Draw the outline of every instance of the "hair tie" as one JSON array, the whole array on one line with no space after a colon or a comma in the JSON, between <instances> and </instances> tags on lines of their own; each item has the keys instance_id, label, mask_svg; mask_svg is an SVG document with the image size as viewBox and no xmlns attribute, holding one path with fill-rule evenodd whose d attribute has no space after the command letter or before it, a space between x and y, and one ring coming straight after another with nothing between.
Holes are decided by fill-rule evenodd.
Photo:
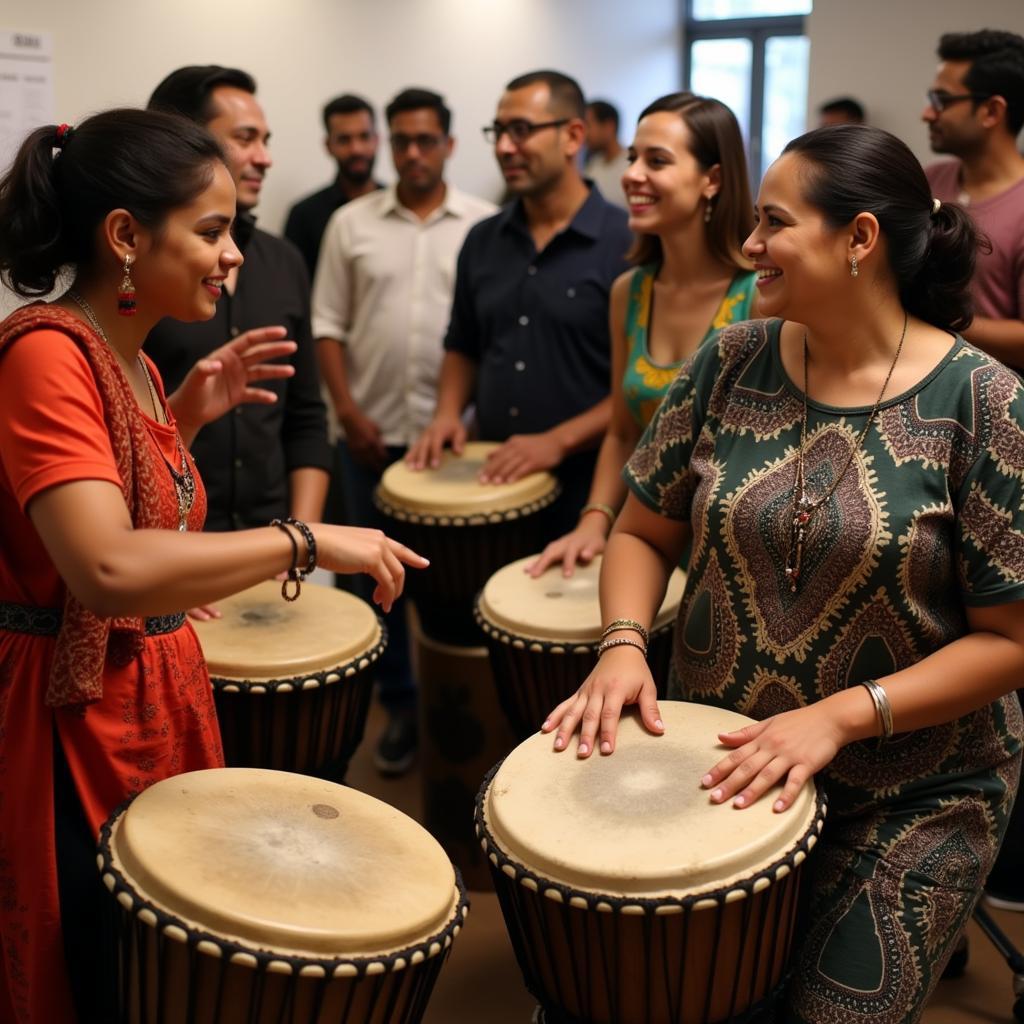
<instances>
[{"instance_id":1,"label":"hair tie","mask_svg":"<svg viewBox=\"0 0 1024 1024\"><path fill-rule=\"evenodd\" d=\"M62 123L56 128L56 148L62 150L70 140L75 130L70 124Z\"/></svg>"},{"instance_id":2,"label":"hair tie","mask_svg":"<svg viewBox=\"0 0 1024 1024\"><path fill-rule=\"evenodd\" d=\"M931 215L933 217L938 213L941 207L941 201L937 198L933 198L932 202L932 206Z\"/></svg>"}]
</instances>

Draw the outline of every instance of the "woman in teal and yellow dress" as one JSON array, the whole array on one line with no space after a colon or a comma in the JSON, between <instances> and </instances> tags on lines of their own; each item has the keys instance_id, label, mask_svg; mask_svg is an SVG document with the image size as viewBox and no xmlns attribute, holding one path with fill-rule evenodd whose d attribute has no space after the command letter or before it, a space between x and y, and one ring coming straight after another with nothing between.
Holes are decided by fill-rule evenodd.
<instances>
[{"instance_id":1,"label":"woman in teal and yellow dress","mask_svg":"<svg viewBox=\"0 0 1024 1024\"><path fill-rule=\"evenodd\" d=\"M577 561L587 562L603 550L616 513L627 495L620 473L684 360L725 325L749 319L756 291L755 276L740 249L754 222L742 137L733 113L719 101L683 92L668 95L651 103L640 116L622 181L629 203L630 227L639 235L629 257L636 267L617 278L610 295L610 330L612 341L612 419L601 447L589 498L573 531L551 543L528 570L536 577L559 560L568 576Z\"/></svg>"},{"instance_id":2,"label":"woman in teal and yellow dress","mask_svg":"<svg viewBox=\"0 0 1024 1024\"><path fill-rule=\"evenodd\" d=\"M959 337L971 321L969 289L978 241L966 211L934 199L918 161L901 141L875 128L839 126L817 130L792 141L761 183L758 225L744 247L758 273L759 311L774 319L731 325L695 353L678 375L623 473L630 492L608 544L601 573L602 619L619 643L606 651L577 693L554 710L543 727L562 751L579 725L578 755L612 754L620 708L636 702L651 733L664 732L638 626L649 628L679 554L691 544L687 582L675 631L669 696L737 710L756 723L718 737L724 756L679 786L705 786L711 802L744 808L765 797L783 814L813 774L830 801L787 997L774 1019L785 1024L915 1024L994 861L1017 789L1024 725L1015 690L1024 674L1024 387L1016 374Z\"/></svg>"}]
</instances>

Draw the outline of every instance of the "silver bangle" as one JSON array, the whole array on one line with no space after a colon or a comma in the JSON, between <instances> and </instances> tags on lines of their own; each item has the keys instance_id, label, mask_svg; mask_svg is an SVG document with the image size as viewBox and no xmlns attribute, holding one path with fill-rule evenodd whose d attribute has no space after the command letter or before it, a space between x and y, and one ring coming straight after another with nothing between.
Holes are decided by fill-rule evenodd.
<instances>
[{"instance_id":1,"label":"silver bangle","mask_svg":"<svg viewBox=\"0 0 1024 1024\"><path fill-rule=\"evenodd\" d=\"M882 737L888 741L894 734L892 708L885 690L876 680L865 680L861 684L867 689L875 708L882 730Z\"/></svg>"},{"instance_id":2,"label":"silver bangle","mask_svg":"<svg viewBox=\"0 0 1024 1024\"><path fill-rule=\"evenodd\" d=\"M615 647L626 646L632 647L640 651L642 655L646 658L647 652L646 647L640 643L630 638L616 638L605 640L598 645L597 654L599 658L608 650Z\"/></svg>"}]
</instances>

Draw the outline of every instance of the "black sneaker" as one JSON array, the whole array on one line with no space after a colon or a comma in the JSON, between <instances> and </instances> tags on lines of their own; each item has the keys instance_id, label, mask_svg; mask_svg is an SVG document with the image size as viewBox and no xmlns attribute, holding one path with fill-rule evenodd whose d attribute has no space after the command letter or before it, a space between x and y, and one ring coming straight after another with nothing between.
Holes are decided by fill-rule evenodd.
<instances>
[{"instance_id":1,"label":"black sneaker","mask_svg":"<svg viewBox=\"0 0 1024 1024\"><path fill-rule=\"evenodd\" d=\"M374 757L374 763L380 773L387 776L399 776L404 774L412 767L417 747L417 724L415 712L401 712L391 714L388 724L379 738Z\"/></svg>"}]
</instances>

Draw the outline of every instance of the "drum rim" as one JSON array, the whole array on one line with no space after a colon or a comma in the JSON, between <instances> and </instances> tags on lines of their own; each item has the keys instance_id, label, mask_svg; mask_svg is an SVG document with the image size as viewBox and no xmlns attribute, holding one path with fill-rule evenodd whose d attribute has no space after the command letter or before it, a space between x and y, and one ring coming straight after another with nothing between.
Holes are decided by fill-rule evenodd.
<instances>
[{"instance_id":1,"label":"drum rim","mask_svg":"<svg viewBox=\"0 0 1024 1024\"><path fill-rule=\"evenodd\" d=\"M400 522L435 527L455 527L460 528L490 526L512 522L544 510L562 495L562 487L557 478L552 477L554 485L548 492L526 503L502 510L494 510L465 514L420 511L407 506L394 503L393 499L385 498L380 492L380 485L375 490L373 496L374 505L382 514Z\"/></svg>"},{"instance_id":2,"label":"drum rim","mask_svg":"<svg viewBox=\"0 0 1024 1024\"><path fill-rule=\"evenodd\" d=\"M418 965L447 951L465 923L470 905L467 891L458 867L453 864L456 897L450 918L442 929L417 942L386 953L331 957L285 950L271 951L246 944L184 918L141 894L113 862L113 837L115 829L132 802L133 797L121 803L101 828L98 846L97 861L102 882L118 906L138 919L142 910L148 911L156 919L154 924L142 923L163 935L173 928L185 934L187 943L194 948L205 941L218 948L222 960L229 962L239 956L257 972L265 972L273 963L278 972L283 964L289 969L285 973L297 975L311 968L321 968L327 978L344 977L356 978L395 972Z\"/></svg>"},{"instance_id":3,"label":"drum rim","mask_svg":"<svg viewBox=\"0 0 1024 1024\"><path fill-rule=\"evenodd\" d=\"M631 913L630 908L639 908L645 913L688 912L702 908L697 905L710 901L721 907L730 902L751 897L765 891L801 866L820 838L827 811L827 797L823 786L815 778L815 811L811 822L803 836L779 857L739 882L731 882L725 885L698 888L681 896L666 894L654 897L634 895L618 896L592 889L585 889L558 881L541 874L512 857L497 843L488 826L485 812L486 798L494 778L504 762L503 758L488 772L476 797L474 819L476 835L487 858L495 869L539 896L555 899L564 904L598 912ZM762 879L768 883L757 888Z\"/></svg>"},{"instance_id":4,"label":"drum rim","mask_svg":"<svg viewBox=\"0 0 1024 1024\"><path fill-rule=\"evenodd\" d=\"M210 673L211 684L217 693L256 695L284 693L301 693L335 684L354 677L376 662L381 656L387 645L388 635L386 624L380 615L374 612L379 634L375 643L364 652L334 666L292 676L243 678Z\"/></svg>"},{"instance_id":5,"label":"drum rim","mask_svg":"<svg viewBox=\"0 0 1024 1024\"><path fill-rule=\"evenodd\" d=\"M548 639L523 633L515 633L495 623L487 617L482 607L483 590L480 590L474 602L474 617L478 625L485 634L493 640L510 646L514 649L547 655L573 655L577 654L594 655L601 641L600 626L597 627L597 635L592 641L580 640L569 641ZM649 639L653 642L671 634L675 624L677 608L668 620L650 632Z\"/></svg>"}]
</instances>

